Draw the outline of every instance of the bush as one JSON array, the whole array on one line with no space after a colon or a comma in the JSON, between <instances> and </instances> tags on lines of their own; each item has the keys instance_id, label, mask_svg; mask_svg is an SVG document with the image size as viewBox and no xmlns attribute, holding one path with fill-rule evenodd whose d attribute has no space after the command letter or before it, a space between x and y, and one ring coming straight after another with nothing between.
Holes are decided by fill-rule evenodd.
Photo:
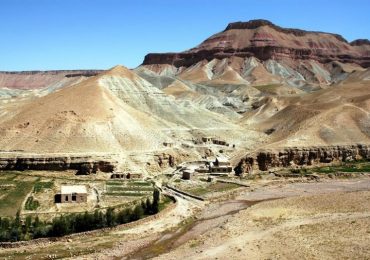
<instances>
[{"instance_id":1,"label":"bush","mask_svg":"<svg viewBox=\"0 0 370 260\"><path fill-rule=\"evenodd\" d=\"M39 206L40 205L38 201L37 200L33 200L35 199L31 196L29 197L28 197L26 202L25 205L25 209L28 210L36 210Z\"/></svg>"}]
</instances>

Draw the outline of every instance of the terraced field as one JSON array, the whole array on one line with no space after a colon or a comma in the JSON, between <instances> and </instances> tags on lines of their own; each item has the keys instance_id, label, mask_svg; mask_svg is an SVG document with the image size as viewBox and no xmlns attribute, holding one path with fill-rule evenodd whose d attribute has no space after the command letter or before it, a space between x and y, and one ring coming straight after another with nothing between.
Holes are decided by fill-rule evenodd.
<instances>
[{"instance_id":1,"label":"terraced field","mask_svg":"<svg viewBox=\"0 0 370 260\"><path fill-rule=\"evenodd\" d=\"M105 195L112 196L124 196L139 197L144 196L151 195L154 189L151 183L143 181L133 181L125 182L118 180L116 181L107 181L106 184L106 191Z\"/></svg>"}]
</instances>

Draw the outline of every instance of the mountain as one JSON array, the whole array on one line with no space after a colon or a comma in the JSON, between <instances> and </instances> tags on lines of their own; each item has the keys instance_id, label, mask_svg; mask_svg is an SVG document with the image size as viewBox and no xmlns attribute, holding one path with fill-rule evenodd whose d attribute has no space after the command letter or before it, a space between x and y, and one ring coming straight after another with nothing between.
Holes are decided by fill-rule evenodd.
<instances>
[{"instance_id":1,"label":"mountain","mask_svg":"<svg viewBox=\"0 0 370 260\"><path fill-rule=\"evenodd\" d=\"M254 110L244 114L244 118L241 121L269 134L271 137L269 146L287 147L321 145L337 145L363 143L370 143L370 92L369 69L365 72L358 72L354 73L346 80L335 86L312 93L304 95L300 95L288 97L265 97L261 102L259 107ZM366 76L368 80L363 80Z\"/></svg>"},{"instance_id":2,"label":"mountain","mask_svg":"<svg viewBox=\"0 0 370 260\"><path fill-rule=\"evenodd\" d=\"M356 40L349 44L341 35L328 33L307 31L296 29L289 29L280 27L266 20L253 20L246 22L240 22L230 23L225 30L210 37L196 47L181 53L149 54L145 57L143 65L156 64L171 64L177 67L188 67L195 64L200 61L205 60L220 59L232 57L239 57L243 58L252 56L264 61L272 59L315 60L320 63L327 63L333 61L337 61L345 63L355 63L365 67L370 67L370 44L368 40Z\"/></svg>"},{"instance_id":3,"label":"mountain","mask_svg":"<svg viewBox=\"0 0 370 260\"><path fill-rule=\"evenodd\" d=\"M117 154L121 169L153 172L154 165L161 167L170 161L197 160L205 156L222 154L234 159L241 158L247 151L263 148L370 143L370 91L369 40L359 40L349 43L339 35L282 28L262 19L243 23L232 23L222 32L212 36L195 48L176 54L150 54L146 56L143 64L132 70L119 65L108 70L94 71L0 72L0 150L3 155L13 151L18 157L31 152L39 155L76 153L81 154ZM215 136L233 145L229 147L209 147L196 143L202 136Z\"/></svg>"},{"instance_id":4,"label":"mountain","mask_svg":"<svg viewBox=\"0 0 370 260\"><path fill-rule=\"evenodd\" d=\"M300 30L280 27L266 20L253 20L248 22L238 22L229 24L225 30L212 36L194 48L178 53L148 54L143 63L137 70L139 74L158 85L167 93L181 100L187 99L202 105L211 110L235 119L245 128L267 133L268 145L291 146L324 145L369 142L369 93L370 40L360 39L349 43L340 35L329 33Z\"/></svg>"},{"instance_id":5,"label":"mountain","mask_svg":"<svg viewBox=\"0 0 370 260\"><path fill-rule=\"evenodd\" d=\"M214 113L191 102L181 102L177 101L131 71L121 66L117 66L109 70L89 78L79 83L66 87L44 96L23 101L8 111L6 115L0 116L0 132L2 136L0 143L1 149L7 151L13 150L29 152L47 153L54 152L113 152L153 150L163 148L163 142L168 141L174 142L174 138L167 134L173 130L183 131L195 128L206 129L234 129L240 128L226 118L221 118L218 114Z\"/></svg>"},{"instance_id":6,"label":"mountain","mask_svg":"<svg viewBox=\"0 0 370 260\"><path fill-rule=\"evenodd\" d=\"M317 86L328 85L341 80L352 71L361 70L370 66L370 45L368 40L357 40L349 43L342 36L335 34L283 28L265 20L252 20L247 22L238 22L229 24L225 30L212 36L194 48L178 53L151 53L145 56L142 66L160 74L175 75L181 78L195 82L207 82L211 84L218 84L233 83L259 85L269 83L281 83L307 90L317 89Z\"/></svg>"}]
</instances>

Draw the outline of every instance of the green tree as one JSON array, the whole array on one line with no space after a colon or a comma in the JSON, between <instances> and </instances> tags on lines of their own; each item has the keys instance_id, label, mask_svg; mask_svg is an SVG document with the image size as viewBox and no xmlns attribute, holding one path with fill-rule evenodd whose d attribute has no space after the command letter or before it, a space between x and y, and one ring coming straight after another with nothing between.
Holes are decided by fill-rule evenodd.
<instances>
[{"instance_id":1,"label":"green tree","mask_svg":"<svg viewBox=\"0 0 370 260\"><path fill-rule=\"evenodd\" d=\"M40 221L38 216L37 214L33 223L33 227L35 228L39 227L40 223Z\"/></svg>"},{"instance_id":2,"label":"green tree","mask_svg":"<svg viewBox=\"0 0 370 260\"><path fill-rule=\"evenodd\" d=\"M109 207L106 212L106 222L108 227L111 227L115 225L116 218L115 213L113 208Z\"/></svg>"},{"instance_id":3,"label":"green tree","mask_svg":"<svg viewBox=\"0 0 370 260\"><path fill-rule=\"evenodd\" d=\"M144 212L144 215L147 211L146 202L142 201L141 202L141 206Z\"/></svg>"},{"instance_id":4,"label":"green tree","mask_svg":"<svg viewBox=\"0 0 370 260\"><path fill-rule=\"evenodd\" d=\"M141 205L136 205L138 206L135 206L131 219L133 221L138 220L143 217L144 213L144 211Z\"/></svg>"},{"instance_id":5,"label":"green tree","mask_svg":"<svg viewBox=\"0 0 370 260\"><path fill-rule=\"evenodd\" d=\"M28 215L26 218L25 223L25 231L26 235L30 230L32 225L32 216Z\"/></svg>"},{"instance_id":6,"label":"green tree","mask_svg":"<svg viewBox=\"0 0 370 260\"><path fill-rule=\"evenodd\" d=\"M53 236L63 236L67 234L68 234L68 224L65 217L62 215L61 217L53 219L52 223L52 227L50 231L50 235Z\"/></svg>"},{"instance_id":7,"label":"green tree","mask_svg":"<svg viewBox=\"0 0 370 260\"><path fill-rule=\"evenodd\" d=\"M131 217L133 213L132 214L132 210L128 208L128 209L121 210L118 215L118 221L120 224L124 224L129 222L131 221Z\"/></svg>"},{"instance_id":8,"label":"green tree","mask_svg":"<svg viewBox=\"0 0 370 260\"><path fill-rule=\"evenodd\" d=\"M152 214L155 214L159 212L159 208L160 196L160 191L157 189L156 188L153 192L153 201L151 209L152 207Z\"/></svg>"},{"instance_id":9,"label":"green tree","mask_svg":"<svg viewBox=\"0 0 370 260\"><path fill-rule=\"evenodd\" d=\"M149 215L150 213L151 215L152 209L151 211L152 207L152 203L150 199L148 197L146 200L145 214Z\"/></svg>"},{"instance_id":10,"label":"green tree","mask_svg":"<svg viewBox=\"0 0 370 260\"><path fill-rule=\"evenodd\" d=\"M13 225L15 228L19 228L21 225L20 214L20 210L18 210L16 214L16 216L14 220Z\"/></svg>"}]
</instances>

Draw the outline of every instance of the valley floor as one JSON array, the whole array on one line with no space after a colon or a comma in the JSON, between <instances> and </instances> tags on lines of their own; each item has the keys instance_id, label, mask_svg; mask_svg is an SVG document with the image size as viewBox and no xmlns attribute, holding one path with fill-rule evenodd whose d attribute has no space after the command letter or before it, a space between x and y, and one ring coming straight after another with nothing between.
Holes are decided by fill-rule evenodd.
<instances>
[{"instance_id":1,"label":"valley floor","mask_svg":"<svg viewBox=\"0 0 370 260\"><path fill-rule=\"evenodd\" d=\"M161 255L156 259L224 259L228 258L235 259L354 259L368 259L370 252L370 246L368 242L370 238L370 178L363 179L328 181L317 183L296 183L257 188L254 192L247 192L236 197L237 201L263 201L224 219L222 223L166 254Z\"/></svg>"},{"instance_id":2,"label":"valley floor","mask_svg":"<svg viewBox=\"0 0 370 260\"><path fill-rule=\"evenodd\" d=\"M0 258L15 259L79 258L84 259L198 259L323 259L367 259L370 254L370 247L368 243L370 239L370 178L366 175L358 178L335 180L324 179L320 182L302 182L298 180L285 180L277 183L255 182L252 188L239 189L236 195L215 199L211 202L203 202L170 192L178 198L176 207L157 218L131 228L117 228L92 235L82 235L56 242L37 244L11 249L1 249Z\"/></svg>"}]
</instances>

